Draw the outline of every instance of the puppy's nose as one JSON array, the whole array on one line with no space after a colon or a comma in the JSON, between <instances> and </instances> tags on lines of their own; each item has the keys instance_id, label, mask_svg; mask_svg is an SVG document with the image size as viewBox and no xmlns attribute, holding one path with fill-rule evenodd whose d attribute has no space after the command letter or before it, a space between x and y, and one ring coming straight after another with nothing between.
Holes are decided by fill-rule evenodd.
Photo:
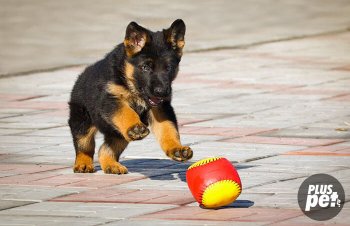
<instances>
[{"instance_id":1,"label":"puppy's nose","mask_svg":"<svg viewBox=\"0 0 350 226\"><path fill-rule=\"evenodd\" d=\"M164 87L155 87L153 92L154 96L161 97L165 97L169 95L168 92L168 88Z\"/></svg>"}]
</instances>

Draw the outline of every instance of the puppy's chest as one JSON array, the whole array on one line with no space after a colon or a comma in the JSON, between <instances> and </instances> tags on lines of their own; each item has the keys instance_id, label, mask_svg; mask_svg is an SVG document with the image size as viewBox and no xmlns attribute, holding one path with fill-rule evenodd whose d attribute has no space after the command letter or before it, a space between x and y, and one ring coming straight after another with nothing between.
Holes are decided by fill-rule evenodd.
<instances>
[{"instance_id":1,"label":"puppy's chest","mask_svg":"<svg viewBox=\"0 0 350 226\"><path fill-rule=\"evenodd\" d=\"M149 110L149 107L148 107L146 102L140 97L136 95L133 95L129 97L128 100L130 106L138 115L142 115L144 113Z\"/></svg>"},{"instance_id":2,"label":"puppy's chest","mask_svg":"<svg viewBox=\"0 0 350 226\"><path fill-rule=\"evenodd\" d=\"M132 92L125 87L117 84L113 82L108 82L106 86L106 89L107 93L108 93L116 98L118 102L120 101L128 104L138 115L142 115L144 113L149 110L149 108L147 104L143 98L136 92Z\"/></svg>"}]
</instances>

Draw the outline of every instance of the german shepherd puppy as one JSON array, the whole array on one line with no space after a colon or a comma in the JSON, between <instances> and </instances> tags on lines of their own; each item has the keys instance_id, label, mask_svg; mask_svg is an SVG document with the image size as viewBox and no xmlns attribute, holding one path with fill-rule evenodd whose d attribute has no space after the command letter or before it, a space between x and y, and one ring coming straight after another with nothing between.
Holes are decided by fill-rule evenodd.
<instances>
[{"instance_id":1,"label":"german shepherd puppy","mask_svg":"<svg viewBox=\"0 0 350 226\"><path fill-rule=\"evenodd\" d=\"M181 145L175 113L171 105L172 89L171 84L177 75L184 45L185 23L179 18L169 28L162 31L152 32L132 21L127 27L124 42L120 44L103 59L88 67L78 78L73 88L69 104L70 108L69 124L73 139L76 155L75 163L73 170L77 173L90 173L94 172L93 158L95 150L95 135L98 130L104 135L104 142L100 148L98 155L100 164L103 171L110 174L124 174L128 172L127 168L118 162L120 156L130 141L144 139L149 133L149 124L166 155L175 161L185 161L191 158L193 153L190 147Z\"/></svg>"}]
</instances>

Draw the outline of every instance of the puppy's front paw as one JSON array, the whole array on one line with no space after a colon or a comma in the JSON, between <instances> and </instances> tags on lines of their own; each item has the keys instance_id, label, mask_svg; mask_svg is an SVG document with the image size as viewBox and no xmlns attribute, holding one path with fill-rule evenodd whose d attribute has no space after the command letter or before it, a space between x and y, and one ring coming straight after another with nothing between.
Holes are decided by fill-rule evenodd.
<instances>
[{"instance_id":1,"label":"puppy's front paw","mask_svg":"<svg viewBox=\"0 0 350 226\"><path fill-rule=\"evenodd\" d=\"M193 152L191 148L187 146L181 146L183 147L175 148L167 152L167 155L171 158L176 161L180 161L183 162L188 160L192 158L193 154Z\"/></svg>"},{"instance_id":2,"label":"puppy's front paw","mask_svg":"<svg viewBox=\"0 0 350 226\"><path fill-rule=\"evenodd\" d=\"M144 125L141 123L139 124L137 124L129 128L127 132L128 138L131 140L140 140L147 136L150 132L148 128Z\"/></svg>"}]
</instances>

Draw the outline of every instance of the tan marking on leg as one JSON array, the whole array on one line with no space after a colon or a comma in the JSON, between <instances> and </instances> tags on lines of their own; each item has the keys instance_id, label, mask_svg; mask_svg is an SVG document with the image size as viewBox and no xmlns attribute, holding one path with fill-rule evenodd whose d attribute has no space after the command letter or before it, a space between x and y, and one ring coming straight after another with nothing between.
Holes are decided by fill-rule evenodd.
<instances>
[{"instance_id":1,"label":"tan marking on leg","mask_svg":"<svg viewBox=\"0 0 350 226\"><path fill-rule=\"evenodd\" d=\"M99 161L101 165L102 170L106 173L119 174L124 174L128 172L127 168L118 162L121 154L124 150L127 147L128 143L126 140L122 139L115 139L112 144L107 145L109 144L104 143L101 147L99 151Z\"/></svg>"},{"instance_id":2,"label":"tan marking on leg","mask_svg":"<svg viewBox=\"0 0 350 226\"><path fill-rule=\"evenodd\" d=\"M95 150L95 143L94 138L97 131L97 127L93 126L91 127L90 127L85 135L81 135L77 136L77 140L78 148L75 163L73 169L74 172L83 173L90 173L94 172L93 157Z\"/></svg>"},{"instance_id":3,"label":"tan marking on leg","mask_svg":"<svg viewBox=\"0 0 350 226\"><path fill-rule=\"evenodd\" d=\"M134 125L142 123L141 122L139 117L137 114L127 103L121 102L121 105L112 117L112 121L113 123L118 129L122 134L126 140L130 139L127 133L130 127Z\"/></svg>"},{"instance_id":4,"label":"tan marking on leg","mask_svg":"<svg viewBox=\"0 0 350 226\"><path fill-rule=\"evenodd\" d=\"M152 129L160 144L162 149L166 152L167 152L172 149L177 148L182 146L180 142L179 134L174 123L166 118L163 112L156 108L152 108L151 113Z\"/></svg>"},{"instance_id":5,"label":"tan marking on leg","mask_svg":"<svg viewBox=\"0 0 350 226\"><path fill-rule=\"evenodd\" d=\"M78 140L78 146L80 152L80 150L83 152L91 152L91 149L94 149L94 145L92 145L94 140L95 135L98 130L95 126L93 126L89 128L87 133L84 135L79 135L77 136Z\"/></svg>"},{"instance_id":6,"label":"tan marking on leg","mask_svg":"<svg viewBox=\"0 0 350 226\"><path fill-rule=\"evenodd\" d=\"M179 134L174 123L168 119L164 113L161 110L153 108L151 111L151 123L152 129L166 155L174 160L179 161L186 161L192 157L193 153L190 147L181 145Z\"/></svg>"}]
</instances>

